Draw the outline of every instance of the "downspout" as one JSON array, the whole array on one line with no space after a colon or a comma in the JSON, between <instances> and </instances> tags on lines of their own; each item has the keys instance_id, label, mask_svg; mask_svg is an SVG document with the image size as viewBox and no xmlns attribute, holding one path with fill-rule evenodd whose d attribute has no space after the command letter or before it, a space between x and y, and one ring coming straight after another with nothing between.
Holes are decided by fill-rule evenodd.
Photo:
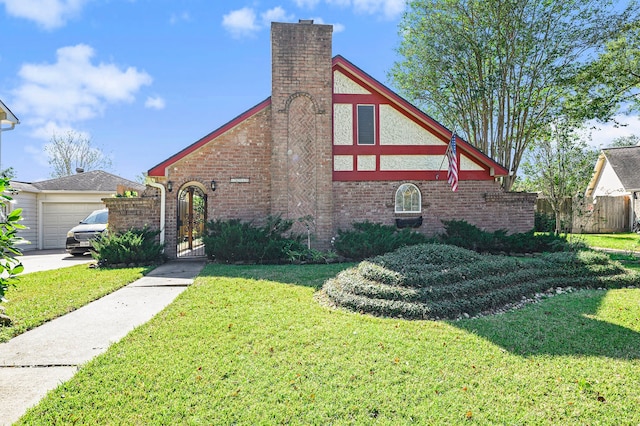
<instances>
[{"instance_id":1,"label":"downspout","mask_svg":"<svg viewBox=\"0 0 640 426\"><path fill-rule=\"evenodd\" d=\"M164 247L165 239L165 221L166 199L166 195L165 188L163 185L153 181L147 176L145 183L146 184L152 187L160 189L161 198L160 213L160 242Z\"/></svg>"}]
</instances>

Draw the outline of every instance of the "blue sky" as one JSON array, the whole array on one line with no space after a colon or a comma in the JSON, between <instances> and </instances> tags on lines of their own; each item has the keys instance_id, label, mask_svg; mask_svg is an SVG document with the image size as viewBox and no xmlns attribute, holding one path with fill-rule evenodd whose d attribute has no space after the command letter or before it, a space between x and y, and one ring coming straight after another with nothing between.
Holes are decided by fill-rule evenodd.
<instances>
[{"instance_id":1,"label":"blue sky","mask_svg":"<svg viewBox=\"0 0 640 426\"><path fill-rule=\"evenodd\" d=\"M300 19L313 19L317 23L334 24L333 53L341 55L392 89L387 74L397 59L398 27L404 8L404 0L287 0L275 1L243 0L0 0L0 27L3 33L0 51L0 98L22 122L12 131L2 133L1 160L3 169L12 165L17 173L17 180L30 182L49 178L51 171L44 150L53 133L60 134L73 130L86 134L94 145L110 156L113 166L109 171L131 180L266 98L270 95L270 21L296 22ZM640 130L638 119L633 116L630 128L608 129L600 134L608 139Z\"/></svg>"},{"instance_id":2,"label":"blue sky","mask_svg":"<svg viewBox=\"0 0 640 426\"><path fill-rule=\"evenodd\" d=\"M316 23L334 24L334 54L341 54L384 83L396 56L394 50L398 43L397 26L404 8L404 0L312 0L252 1L190 0L178 1L156 0L0 0L0 26L5 44L0 50L0 98L22 122L13 130L2 134L2 168L13 166L20 181L35 181L49 178L51 171L43 148L53 133L63 134L70 129L86 133L95 145L112 158L111 172L132 180L165 159L270 96L270 21L296 22L300 19L313 19Z\"/></svg>"}]
</instances>

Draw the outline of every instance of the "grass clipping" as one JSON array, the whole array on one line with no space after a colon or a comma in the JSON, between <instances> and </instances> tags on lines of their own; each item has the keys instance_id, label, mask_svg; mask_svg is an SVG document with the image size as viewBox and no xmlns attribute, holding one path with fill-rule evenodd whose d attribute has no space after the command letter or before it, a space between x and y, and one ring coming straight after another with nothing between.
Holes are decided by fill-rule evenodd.
<instances>
[{"instance_id":1,"label":"grass clipping","mask_svg":"<svg viewBox=\"0 0 640 426\"><path fill-rule=\"evenodd\" d=\"M454 246L439 244L426 244L401 248L394 252L372 258L342 272L324 284L323 293L330 304L358 312L380 316L410 319L453 319L499 309L539 293L558 288L618 288L636 286L640 283L640 273L626 269L618 261L612 261L606 254L587 250L551 253L532 258L485 255Z\"/></svg>"}]
</instances>

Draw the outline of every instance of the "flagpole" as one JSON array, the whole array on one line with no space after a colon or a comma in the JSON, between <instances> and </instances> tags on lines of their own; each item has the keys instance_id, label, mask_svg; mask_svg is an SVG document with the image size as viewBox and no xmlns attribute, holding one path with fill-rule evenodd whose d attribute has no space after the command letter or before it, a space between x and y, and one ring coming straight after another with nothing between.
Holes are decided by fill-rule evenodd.
<instances>
[{"instance_id":1,"label":"flagpole","mask_svg":"<svg viewBox=\"0 0 640 426\"><path fill-rule=\"evenodd\" d=\"M447 148L444 154L440 165L436 174L436 180L439 180L439 176L441 171L442 171L442 167L444 163L444 159L448 157L447 156L449 152L451 147L450 142L451 138L447 144ZM454 134L455 135L456 132L452 132L452 138Z\"/></svg>"}]
</instances>

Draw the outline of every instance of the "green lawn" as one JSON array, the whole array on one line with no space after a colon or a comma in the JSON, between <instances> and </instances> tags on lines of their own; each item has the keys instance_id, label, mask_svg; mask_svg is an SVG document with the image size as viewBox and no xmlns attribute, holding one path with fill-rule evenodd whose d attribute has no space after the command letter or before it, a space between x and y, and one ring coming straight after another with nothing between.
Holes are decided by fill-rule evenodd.
<instances>
[{"instance_id":1,"label":"green lawn","mask_svg":"<svg viewBox=\"0 0 640 426\"><path fill-rule=\"evenodd\" d=\"M194 284L161 313L79 370L78 374L49 395L22 418L20 424L186 424L418 424L422 425L481 424L640 424L640 288L603 291L590 290L561 295L507 314L457 322L411 321L379 318L325 308L313 298L322 282L347 265L283 266L230 266L208 265Z\"/></svg>"},{"instance_id":2,"label":"green lawn","mask_svg":"<svg viewBox=\"0 0 640 426\"><path fill-rule=\"evenodd\" d=\"M581 241L591 247L606 248L627 251L640 251L640 235L636 233L619 233L617 234L569 234L567 237L569 241Z\"/></svg>"},{"instance_id":3,"label":"green lawn","mask_svg":"<svg viewBox=\"0 0 640 426\"><path fill-rule=\"evenodd\" d=\"M90 268L84 264L50 271L43 271L19 275L14 287L10 287L5 296L8 301L2 304L6 309L6 313L13 321L12 327L0 327L0 342L4 342L15 336L55 318L77 309L142 277L144 273L148 272L149 268L101 269Z\"/></svg>"}]
</instances>

